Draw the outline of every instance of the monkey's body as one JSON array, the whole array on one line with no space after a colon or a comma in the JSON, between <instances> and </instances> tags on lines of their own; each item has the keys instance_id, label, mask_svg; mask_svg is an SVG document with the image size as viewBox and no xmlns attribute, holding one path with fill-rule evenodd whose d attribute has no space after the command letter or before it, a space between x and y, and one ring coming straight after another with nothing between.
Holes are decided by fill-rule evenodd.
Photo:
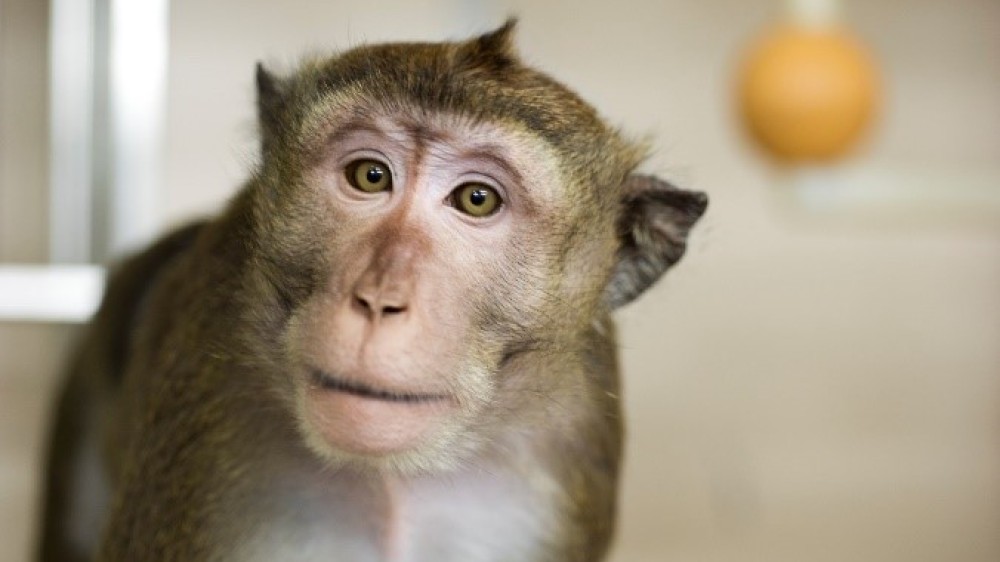
<instances>
[{"instance_id":1,"label":"monkey's body","mask_svg":"<svg viewBox=\"0 0 1000 562\"><path fill-rule=\"evenodd\" d=\"M186 280L200 276L206 284L226 288L224 295L240 294L230 275L241 259L238 239L213 240L212 231L227 231L225 220L183 230L150 251L124 263L111 280L108 295L86 338L64 400L84 407L61 411L57 432L52 468L43 561L91 560L107 506L107 483L99 479L83 482L68 473L107 471L129 523L112 527L110 546L101 559L131 561L428 561L595 560L606 547L612 530L613 488L621 429L617 415L617 383L612 336L592 332L594 346L581 351L577 365L594 369L586 377L605 380L609 411L598 428L614 446L599 456L564 436L547 434L552 427L515 425L497 433L491 447L475 462L444 474L374 475L329 468L299 441L292 420L273 404L265 382L280 373L263 372L266 359L248 350L245 357L212 354L213 349L239 349L249 342L229 341L237 314L221 302L204 302L206 293ZM199 327L179 333L156 319ZM578 512L571 522L554 512L558 510ZM552 459L551 447L566 454ZM175 528L163 529L162 520L171 521ZM159 365L153 370L135 365Z\"/></svg>"},{"instance_id":2,"label":"monkey's body","mask_svg":"<svg viewBox=\"0 0 1000 562\"><path fill-rule=\"evenodd\" d=\"M261 168L219 218L178 232L120 267L78 354L60 411L52 450L43 560L158 561L601 561L612 538L622 430L612 309L633 299L682 256L686 234L705 208L705 198L632 172L641 152L601 122L591 108L549 77L520 65L510 50L508 26L465 43L373 46L310 64L283 82L259 69L263 161ZM107 482L107 496L84 493L81 473Z\"/></svg>"}]
</instances>

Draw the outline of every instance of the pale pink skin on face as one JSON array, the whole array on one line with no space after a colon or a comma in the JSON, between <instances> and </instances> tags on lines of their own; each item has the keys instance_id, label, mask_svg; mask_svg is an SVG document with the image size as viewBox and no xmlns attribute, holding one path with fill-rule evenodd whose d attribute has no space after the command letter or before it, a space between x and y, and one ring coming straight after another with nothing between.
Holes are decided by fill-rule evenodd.
<instances>
[{"instance_id":1,"label":"pale pink skin on face","mask_svg":"<svg viewBox=\"0 0 1000 562\"><path fill-rule=\"evenodd\" d=\"M445 415L449 406L437 402L401 403L363 397L314 386L308 390L306 407L309 417L309 422L328 442L333 443L351 453L363 455L383 455L402 451L421 441L428 432L432 430L440 416Z\"/></svg>"},{"instance_id":2,"label":"pale pink skin on face","mask_svg":"<svg viewBox=\"0 0 1000 562\"><path fill-rule=\"evenodd\" d=\"M389 115L344 127L345 134L334 133L327 152L307 177L308 186L322 194L322 213L330 218L329 260L334 265L326 285L307 301L293 322L292 339L305 381L300 404L301 420L313 446L365 457L378 457L414 450L456 434L491 399L502 349L474 324L476 304L490 306L490 299L504 299L496 279L511 276L507 255L524 255L516 248L535 247L539 252L521 260L524 271L515 275L522 306L544 301L545 294L534 295L523 281L527 276L542 277L544 250L533 239L549 215L560 213L567 202L552 198L561 179L545 146L512 137L519 133L492 125L475 125L442 116L440 127L427 126L426 115L420 132L413 131L405 115ZM469 182L487 186L498 194L503 202L495 213L475 218L457 208L452 194ZM376 160L391 172L392 188L368 194L351 185L346 172L357 160ZM341 240L340 232L350 232L350 239Z\"/></svg>"}]
</instances>

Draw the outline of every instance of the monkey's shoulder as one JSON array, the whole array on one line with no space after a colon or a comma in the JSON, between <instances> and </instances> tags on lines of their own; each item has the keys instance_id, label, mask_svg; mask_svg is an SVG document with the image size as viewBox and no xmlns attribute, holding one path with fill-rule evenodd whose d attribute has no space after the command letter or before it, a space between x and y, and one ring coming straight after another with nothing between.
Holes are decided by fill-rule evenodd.
<instances>
[{"instance_id":1,"label":"monkey's shoulder","mask_svg":"<svg viewBox=\"0 0 1000 562\"><path fill-rule=\"evenodd\" d=\"M107 375L116 380L122 376L127 362L135 330L143 315L143 310L147 307L152 288L158 283L169 266L188 250L205 227L206 222L195 222L172 231L147 248L125 259L111 269L101 305L90 326L87 340L84 345L94 351L103 354Z\"/></svg>"}]
</instances>

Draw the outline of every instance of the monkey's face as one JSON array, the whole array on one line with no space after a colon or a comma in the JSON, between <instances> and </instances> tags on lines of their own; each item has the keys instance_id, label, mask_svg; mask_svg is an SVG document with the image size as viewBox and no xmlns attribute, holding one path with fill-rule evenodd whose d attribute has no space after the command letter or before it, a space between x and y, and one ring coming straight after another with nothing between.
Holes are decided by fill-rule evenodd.
<instances>
[{"instance_id":1,"label":"monkey's face","mask_svg":"<svg viewBox=\"0 0 1000 562\"><path fill-rule=\"evenodd\" d=\"M558 338L563 327L580 324L575 318L597 304L615 259L614 213L599 210L586 193L575 194L547 145L530 135L497 124L483 125L444 116L417 118L401 113L338 120L307 168L296 193L297 208L318 241L322 265L317 286L293 313L287 340L293 359L299 424L312 448L329 459L359 461L382 468L418 469L451 464L482 441L477 429L485 418L515 414L521 401L508 398L504 367L521 351ZM566 272L574 260L587 260L582 276ZM588 227L585 237L580 235L584 218Z\"/></svg>"},{"instance_id":2,"label":"monkey's face","mask_svg":"<svg viewBox=\"0 0 1000 562\"><path fill-rule=\"evenodd\" d=\"M426 469L452 465L489 441L505 452L532 440L504 441L505 436L532 434L532 424L558 422L568 432L579 426L573 415L610 419L615 413L593 404L614 387L614 365L591 352L594 344L610 345L600 331L609 309L634 300L683 254L687 233L705 209L705 196L677 189L660 179L632 174L645 150L607 125L592 107L563 85L521 63L513 51L508 25L492 33L461 43L390 44L353 49L333 58L308 61L292 76L281 80L258 66L257 81L263 165L251 187L251 291L266 304L264 328L286 320L284 353L260 352L286 366L299 427L313 451L332 462L356 462L382 469Z\"/></svg>"}]
</instances>

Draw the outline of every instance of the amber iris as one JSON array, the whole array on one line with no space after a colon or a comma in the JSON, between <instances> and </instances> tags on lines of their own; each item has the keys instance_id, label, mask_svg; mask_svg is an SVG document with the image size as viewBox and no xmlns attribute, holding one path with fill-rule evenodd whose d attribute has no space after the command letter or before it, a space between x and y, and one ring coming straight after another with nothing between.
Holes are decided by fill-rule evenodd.
<instances>
[{"instance_id":1,"label":"amber iris","mask_svg":"<svg viewBox=\"0 0 1000 562\"><path fill-rule=\"evenodd\" d=\"M392 186L392 179L388 166L383 163L376 160L365 159L351 162L344 171L349 184L359 190L370 193L374 193L382 191L390 190Z\"/></svg>"},{"instance_id":2,"label":"amber iris","mask_svg":"<svg viewBox=\"0 0 1000 562\"><path fill-rule=\"evenodd\" d=\"M462 212L474 217L484 217L495 213L501 204L501 198L495 189L484 184L470 183L459 187L452 195L454 206Z\"/></svg>"}]
</instances>

